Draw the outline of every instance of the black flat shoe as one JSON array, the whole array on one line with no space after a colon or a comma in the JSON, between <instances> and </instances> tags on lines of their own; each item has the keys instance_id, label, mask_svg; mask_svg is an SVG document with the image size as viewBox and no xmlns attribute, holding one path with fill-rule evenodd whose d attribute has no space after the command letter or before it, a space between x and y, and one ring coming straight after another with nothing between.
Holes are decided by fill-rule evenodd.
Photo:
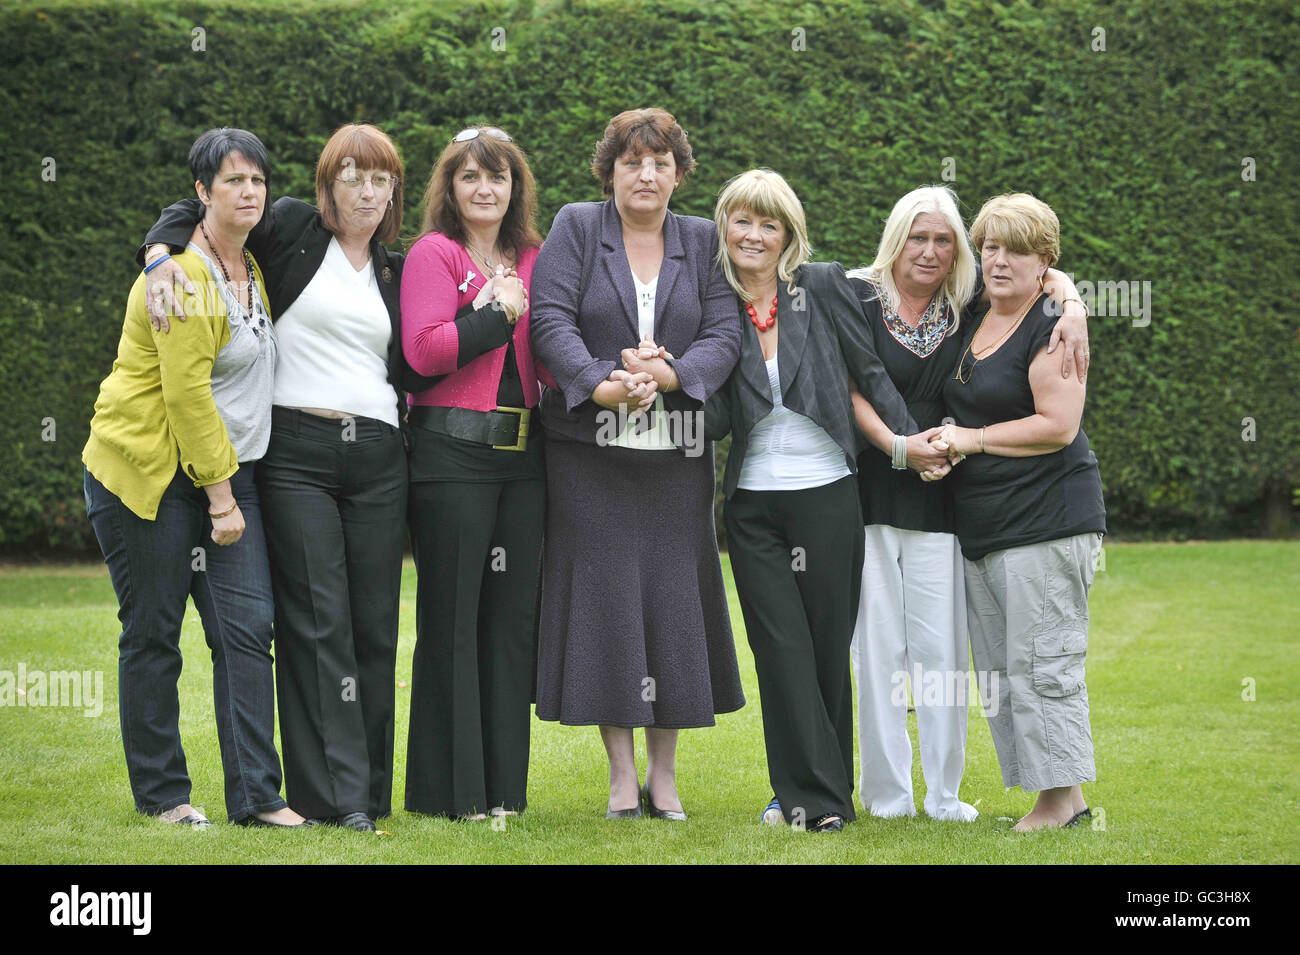
<instances>
[{"instance_id":1,"label":"black flat shoe","mask_svg":"<svg viewBox=\"0 0 1300 955\"><path fill-rule=\"evenodd\" d=\"M1078 825L1083 818L1092 819L1092 814L1089 807L1085 807L1083 810L1075 814L1065 823L1063 827L1074 827Z\"/></svg>"},{"instance_id":2,"label":"black flat shoe","mask_svg":"<svg viewBox=\"0 0 1300 955\"><path fill-rule=\"evenodd\" d=\"M338 817L335 824L342 828L360 832L376 832L376 827L372 819L365 812L357 811Z\"/></svg>"},{"instance_id":3,"label":"black flat shoe","mask_svg":"<svg viewBox=\"0 0 1300 955\"><path fill-rule=\"evenodd\" d=\"M642 786L641 794L642 804L647 814L652 818L673 821L686 821L687 817L685 811L675 810L663 810L656 807L650 793L649 784Z\"/></svg>"},{"instance_id":4,"label":"black flat shoe","mask_svg":"<svg viewBox=\"0 0 1300 955\"><path fill-rule=\"evenodd\" d=\"M811 833L821 833L838 832L843 830L844 826L843 818L839 815L834 813L828 813L814 819L807 827L807 831Z\"/></svg>"},{"instance_id":5,"label":"black flat shoe","mask_svg":"<svg viewBox=\"0 0 1300 955\"><path fill-rule=\"evenodd\" d=\"M316 820L306 819L298 824L280 824L261 819L254 815L237 820L236 825L248 828L266 828L290 830L313 828L318 824Z\"/></svg>"}]
</instances>

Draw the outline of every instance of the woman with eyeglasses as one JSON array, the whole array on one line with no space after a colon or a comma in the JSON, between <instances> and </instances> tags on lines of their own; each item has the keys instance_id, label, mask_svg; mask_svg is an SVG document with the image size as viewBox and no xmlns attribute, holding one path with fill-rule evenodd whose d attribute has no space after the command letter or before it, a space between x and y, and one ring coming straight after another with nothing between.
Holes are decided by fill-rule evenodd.
<instances>
[{"instance_id":1,"label":"woman with eyeglasses","mask_svg":"<svg viewBox=\"0 0 1300 955\"><path fill-rule=\"evenodd\" d=\"M401 159L390 138L372 125L345 125L325 145L316 167L316 206L285 196L275 202L266 233L250 235L249 245L265 269L280 350L275 375L270 444L258 472L274 588L276 670L288 802L301 814L357 831L370 831L391 809L397 631L408 478L402 429L407 387L416 383L402 355L399 298L402 257L383 247L399 235L403 207ZM170 206L147 236L151 263L188 237L202 211L189 201ZM167 262L152 270L147 284L151 310L162 324L174 281L185 282Z\"/></svg>"},{"instance_id":2,"label":"woman with eyeglasses","mask_svg":"<svg viewBox=\"0 0 1300 955\"><path fill-rule=\"evenodd\" d=\"M525 155L506 132L488 125L465 128L447 145L432 170L427 188L422 233L409 251L401 284L402 339L407 361L420 373L445 377L411 398L410 527L418 576L417 635L413 666L405 806L410 811L464 820L516 814L525 810L534 665L534 621L546 495L542 435L534 416L539 396L538 376L529 339L528 289L541 241L534 224L536 189Z\"/></svg>"}]
</instances>

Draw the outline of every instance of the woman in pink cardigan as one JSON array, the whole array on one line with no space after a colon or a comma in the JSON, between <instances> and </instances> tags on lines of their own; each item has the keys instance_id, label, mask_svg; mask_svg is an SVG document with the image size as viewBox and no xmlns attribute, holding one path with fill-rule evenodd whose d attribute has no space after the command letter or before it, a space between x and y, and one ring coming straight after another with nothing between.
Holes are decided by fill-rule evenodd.
<instances>
[{"instance_id":1,"label":"woman in pink cardigan","mask_svg":"<svg viewBox=\"0 0 1300 955\"><path fill-rule=\"evenodd\" d=\"M410 811L468 820L517 813L525 808L535 650L534 622L546 494L541 435L533 412L539 400L538 374L529 341L528 289L541 241L535 226L536 188L523 151L496 127L471 127L456 135L436 163L426 191L423 232L407 255L401 286L403 350L410 365L424 374L445 376L434 387L411 396L411 432L409 522L418 577L417 640L414 655L405 807Z\"/></svg>"}]
</instances>

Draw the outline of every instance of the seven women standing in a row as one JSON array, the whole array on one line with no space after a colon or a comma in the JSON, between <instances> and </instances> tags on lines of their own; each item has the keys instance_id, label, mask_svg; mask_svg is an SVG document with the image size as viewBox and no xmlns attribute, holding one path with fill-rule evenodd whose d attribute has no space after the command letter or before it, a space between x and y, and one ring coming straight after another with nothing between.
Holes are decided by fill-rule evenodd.
<instances>
[{"instance_id":1,"label":"seven women standing in a row","mask_svg":"<svg viewBox=\"0 0 1300 955\"><path fill-rule=\"evenodd\" d=\"M351 521L365 539L347 543L348 508L316 508L359 477L382 482L397 472L333 446L341 439L372 445L398 432L369 383L372 353L391 391L411 381L410 518L419 581L406 808L463 819L525 808L535 605L544 512L547 529L537 666L538 717L599 725L610 761L609 817L686 818L675 785L676 732L743 705L711 522L712 456L694 443L684 416L705 411L711 437L736 432L727 474L727 524L740 599L758 668L774 797L765 816L832 831L853 818L848 648L862 582L862 536L843 515L860 508L853 471L880 472L875 451L863 451L849 397L866 438L929 481L948 473L962 435L937 436L938 395L899 396L910 384L876 358L882 328L919 360L952 351L957 312L975 286L954 206L936 189L892 217L893 260L878 258L859 295L888 309L867 323L839 267L805 264L810 252L799 200L776 174L757 170L734 180L719 200L717 226L667 212L668 199L695 163L683 130L667 112L637 109L613 118L592 164L610 200L563 208L539 258L532 173L508 134L494 127L467 128L443 151L425 194L425 227L402 274L400 335L392 293L402 259L374 247L377 229L393 232L400 213L400 161L384 134L365 126L337 133L317 169L322 214L290 199L274 225L272 296L297 341L275 390L284 480L264 478L264 495L283 491L273 555L288 796L316 816L364 829L389 810L396 587L369 595L364 580L393 562L359 557L365 547L400 552L374 525L403 526L362 488ZM885 470L861 504L879 539L868 561L857 638L862 715L863 797L878 816L911 811L910 750L884 680L910 661L965 671L954 547L941 560L904 555L906 500L945 501L916 479L905 489ZM349 624L379 655L354 651L358 676L368 657L381 668L361 682L364 760L340 759L336 742L353 738L331 717L341 641L313 635L314 659L294 657L305 633ZM931 816L970 820L975 812L958 800L965 710L950 704L945 721L923 720L922 748ZM647 727L648 775L640 787L630 729ZM387 309L393 328L367 333L368 294ZM341 519L340 547L312 547L314 531ZM914 584L908 605L892 596L891 566ZM944 633L911 633L912 620L951 618ZM365 801L329 790L355 776ZM530 330L528 292L538 262L537 313ZM550 446L544 461L538 399Z\"/></svg>"}]
</instances>

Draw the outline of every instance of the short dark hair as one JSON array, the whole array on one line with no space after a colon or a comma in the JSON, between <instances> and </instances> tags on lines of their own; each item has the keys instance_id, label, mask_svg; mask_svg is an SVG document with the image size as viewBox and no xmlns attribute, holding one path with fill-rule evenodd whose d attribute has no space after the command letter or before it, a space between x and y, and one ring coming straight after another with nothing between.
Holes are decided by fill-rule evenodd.
<instances>
[{"instance_id":1,"label":"short dark hair","mask_svg":"<svg viewBox=\"0 0 1300 955\"><path fill-rule=\"evenodd\" d=\"M432 171L424 196L425 208L421 236L435 231L463 244L467 238L454 192L454 176L471 158L481 168L493 172L511 171L511 197L498 234L498 244L518 257L527 249L542 245L535 223L537 201L535 180L524 152L513 140L503 140L491 135L480 134L476 137L458 142L454 140L443 150Z\"/></svg>"},{"instance_id":2,"label":"short dark hair","mask_svg":"<svg viewBox=\"0 0 1300 955\"><path fill-rule=\"evenodd\" d=\"M203 184L205 189L210 191L214 180L227 156L237 152L260 169L266 182L269 197L271 175L270 160L265 146L255 134L243 129L227 127L208 129L196 139L191 148L188 159L191 172L195 179Z\"/></svg>"},{"instance_id":3,"label":"short dark hair","mask_svg":"<svg viewBox=\"0 0 1300 955\"><path fill-rule=\"evenodd\" d=\"M597 143L591 165L592 173L602 184L603 193L608 196L613 194L613 169L618 158L630 150L646 151L653 154L672 153L682 182L695 167L696 163L685 131L672 114L656 107L625 111L612 118L605 130L602 140Z\"/></svg>"}]
</instances>

